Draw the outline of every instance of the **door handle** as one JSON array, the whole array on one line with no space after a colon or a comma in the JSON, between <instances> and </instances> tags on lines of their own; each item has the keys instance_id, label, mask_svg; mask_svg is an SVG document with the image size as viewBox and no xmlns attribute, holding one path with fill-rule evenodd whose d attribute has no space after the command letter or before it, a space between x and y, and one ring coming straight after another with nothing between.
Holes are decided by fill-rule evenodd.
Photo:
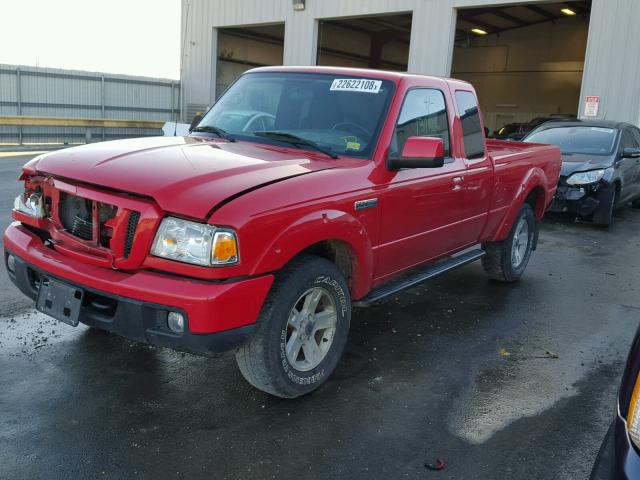
<instances>
[{"instance_id":1,"label":"door handle","mask_svg":"<svg viewBox=\"0 0 640 480\"><path fill-rule=\"evenodd\" d=\"M452 190L455 191L459 191L463 189L462 184L464 181L464 177L460 176L456 176L458 177L453 177L452 182L454 186L453 186Z\"/></svg>"}]
</instances>

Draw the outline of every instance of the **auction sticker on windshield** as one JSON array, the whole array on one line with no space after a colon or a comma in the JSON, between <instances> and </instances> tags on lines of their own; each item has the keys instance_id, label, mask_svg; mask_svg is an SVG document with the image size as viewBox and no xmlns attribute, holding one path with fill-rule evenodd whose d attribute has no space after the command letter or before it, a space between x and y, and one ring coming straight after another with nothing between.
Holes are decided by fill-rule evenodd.
<instances>
[{"instance_id":1,"label":"auction sticker on windshield","mask_svg":"<svg viewBox=\"0 0 640 480\"><path fill-rule=\"evenodd\" d=\"M377 93L380 91L382 80L361 79L334 79L330 88L330 91L349 91L354 92Z\"/></svg>"}]
</instances>

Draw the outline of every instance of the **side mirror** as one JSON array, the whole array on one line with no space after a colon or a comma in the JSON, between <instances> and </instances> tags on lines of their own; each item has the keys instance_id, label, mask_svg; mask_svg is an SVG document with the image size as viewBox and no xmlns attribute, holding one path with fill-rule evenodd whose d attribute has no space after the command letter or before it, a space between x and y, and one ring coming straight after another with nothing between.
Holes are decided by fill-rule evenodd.
<instances>
[{"instance_id":1,"label":"side mirror","mask_svg":"<svg viewBox=\"0 0 640 480\"><path fill-rule=\"evenodd\" d=\"M636 147L631 147L627 148L624 148L623 151L622 157L625 158L640 158L640 148Z\"/></svg>"},{"instance_id":2,"label":"side mirror","mask_svg":"<svg viewBox=\"0 0 640 480\"><path fill-rule=\"evenodd\" d=\"M392 170L396 170L404 168L438 168L444 166L444 142L442 138L428 137L415 137L410 137L406 140L400 157L389 157L388 162L388 167Z\"/></svg>"},{"instance_id":3,"label":"side mirror","mask_svg":"<svg viewBox=\"0 0 640 480\"><path fill-rule=\"evenodd\" d=\"M190 124L189 131L190 132L199 124L203 117L203 113L199 112L195 114Z\"/></svg>"}]
</instances>

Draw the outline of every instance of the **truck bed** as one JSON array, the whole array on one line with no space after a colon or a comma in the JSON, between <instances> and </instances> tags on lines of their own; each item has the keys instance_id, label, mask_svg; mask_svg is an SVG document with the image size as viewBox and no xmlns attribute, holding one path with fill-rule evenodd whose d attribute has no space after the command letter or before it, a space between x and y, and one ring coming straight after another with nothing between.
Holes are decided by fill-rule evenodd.
<instances>
[{"instance_id":1,"label":"truck bed","mask_svg":"<svg viewBox=\"0 0 640 480\"><path fill-rule=\"evenodd\" d=\"M530 159L534 158L539 159L546 159L546 155L557 155L557 147L543 144L530 143L511 141L487 139L486 142L487 150L496 164L504 163L523 158ZM530 154L535 153L535 155Z\"/></svg>"}]
</instances>

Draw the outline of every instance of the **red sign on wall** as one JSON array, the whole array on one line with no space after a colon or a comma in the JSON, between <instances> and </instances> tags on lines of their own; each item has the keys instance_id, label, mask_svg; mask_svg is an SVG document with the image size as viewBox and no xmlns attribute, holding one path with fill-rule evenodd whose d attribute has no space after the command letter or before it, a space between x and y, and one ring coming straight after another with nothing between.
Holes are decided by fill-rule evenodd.
<instances>
[{"instance_id":1,"label":"red sign on wall","mask_svg":"<svg viewBox=\"0 0 640 480\"><path fill-rule=\"evenodd\" d=\"M584 114L585 117L597 117L599 109L600 97L598 96L587 96L586 99Z\"/></svg>"}]
</instances>

